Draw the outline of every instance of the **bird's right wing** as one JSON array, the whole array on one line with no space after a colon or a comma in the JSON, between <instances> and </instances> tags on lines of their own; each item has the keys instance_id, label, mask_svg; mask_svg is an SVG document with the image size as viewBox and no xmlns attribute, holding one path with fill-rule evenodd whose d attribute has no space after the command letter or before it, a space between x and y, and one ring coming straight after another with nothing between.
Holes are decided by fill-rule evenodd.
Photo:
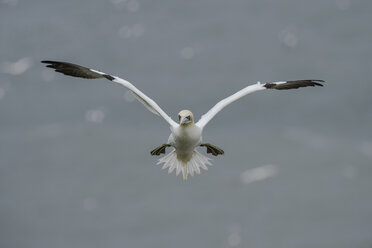
<instances>
[{"instance_id":1,"label":"bird's right wing","mask_svg":"<svg viewBox=\"0 0 372 248\"><path fill-rule=\"evenodd\" d=\"M273 82L261 84L259 81L257 84L247 86L234 94L220 101L205 114L201 118L196 124L198 126L203 129L206 124L220 111L225 107L235 101L251 93L262 90L269 89L285 90L292 89L296 89L301 87L316 86L324 86L319 82L325 82L322 80L297 80L293 81L289 81Z\"/></svg>"},{"instance_id":2,"label":"bird's right wing","mask_svg":"<svg viewBox=\"0 0 372 248\"><path fill-rule=\"evenodd\" d=\"M59 72L69 76L85 78L88 79L105 78L109 80L120 84L124 86L130 90L136 98L139 101L151 112L162 117L173 127L179 125L169 117L157 104L157 103L150 98L142 92L129 82L119 77L115 76L89 68L74 64L65 62L53 61L42 61L40 62L48 64L47 67L55 69L56 72Z\"/></svg>"}]
</instances>

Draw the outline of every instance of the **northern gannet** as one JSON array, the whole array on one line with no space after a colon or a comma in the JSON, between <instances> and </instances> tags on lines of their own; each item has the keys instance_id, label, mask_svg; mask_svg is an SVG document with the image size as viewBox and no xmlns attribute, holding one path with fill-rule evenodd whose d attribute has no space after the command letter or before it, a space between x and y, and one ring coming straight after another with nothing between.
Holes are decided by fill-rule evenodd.
<instances>
[{"instance_id":1,"label":"northern gannet","mask_svg":"<svg viewBox=\"0 0 372 248\"><path fill-rule=\"evenodd\" d=\"M40 61L47 64L47 67L52 68L56 71L70 76L90 79L105 78L109 80L122 85L129 89L133 94L149 111L164 118L170 126L171 132L167 142L151 151L151 155L160 155L165 153L167 147L173 147L172 151L159 159L157 164L163 164L162 169L168 168L169 174L176 170L177 177L182 171L183 179L187 181L188 175L200 174L200 168L208 170L207 165L212 165L209 157L203 155L195 149L198 147L206 147L206 151L214 156L223 155L224 151L218 147L210 144L202 142L202 132L207 123L219 112L228 105L248 94L258 91L268 89L285 90L311 86L322 86L323 80L306 80L284 81L263 83L257 82L256 84L250 85L240 90L234 94L220 101L205 114L195 124L193 113L188 110L183 110L178 113L178 123L172 120L158 105L158 104L129 82L119 77L71 63L55 61Z\"/></svg>"}]
</instances>

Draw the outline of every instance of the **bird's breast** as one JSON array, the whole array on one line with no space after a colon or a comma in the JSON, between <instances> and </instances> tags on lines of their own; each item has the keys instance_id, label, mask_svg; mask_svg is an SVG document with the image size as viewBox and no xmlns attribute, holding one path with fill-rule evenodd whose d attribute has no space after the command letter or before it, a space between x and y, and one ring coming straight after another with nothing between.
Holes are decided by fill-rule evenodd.
<instances>
[{"instance_id":1,"label":"bird's breast","mask_svg":"<svg viewBox=\"0 0 372 248\"><path fill-rule=\"evenodd\" d=\"M173 138L173 144L172 144L176 149L177 153L191 153L194 149L197 146L201 143L202 139L201 135L202 133L200 128L194 125L193 126L183 127L179 127L173 130L172 134Z\"/></svg>"}]
</instances>

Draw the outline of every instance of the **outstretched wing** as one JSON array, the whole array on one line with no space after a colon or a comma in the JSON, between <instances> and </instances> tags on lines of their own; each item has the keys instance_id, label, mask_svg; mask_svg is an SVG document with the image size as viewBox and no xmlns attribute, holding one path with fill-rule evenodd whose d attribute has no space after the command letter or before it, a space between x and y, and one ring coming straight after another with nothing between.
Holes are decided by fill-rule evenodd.
<instances>
[{"instance_id":1,"label":"outstretched wing","mask_svg":"<svg viewBox=\"0 0 372 248\"><path fill-rule=\"evenodd\" d=\"M268 89L286 90L291 89L296 89L301 87L316 86L324 86L320 83L325 82L322 80L298 80L294 81L273 82L261 84L260 81L256 84L248 86L239 91L232 95L224 99L219 102L205 114L201 118L196 124L198 127L202 128L220 111L225 107L235 101L243 97L248 94L258 91Z\"/></svg>"},{"instance_id":2,"label":"outstretched wing","mask_svg":"<svg viewBox=\"0 0 372 248\"><path fill-rule=\"evenodd\" d=\"M51 61L42 61L40 62L48 64L47 67L55 69L56 72L59 72L69 76L85 78L88 79L105 78L109 80L120 84L124 86L130 90L136 98L138 100L151 112L162 117L172 126L177 126L177 123L172 120L156 103L156 102L151 99L129 82L116 76L113 76L109 74L74 64L65 62Z\"/></svg>"}]
</instances>

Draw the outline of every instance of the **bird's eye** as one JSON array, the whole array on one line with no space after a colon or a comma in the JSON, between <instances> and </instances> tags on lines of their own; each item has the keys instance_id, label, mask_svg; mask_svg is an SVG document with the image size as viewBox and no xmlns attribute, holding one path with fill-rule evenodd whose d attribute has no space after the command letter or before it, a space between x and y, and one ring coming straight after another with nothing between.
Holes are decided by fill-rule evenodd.
<instances>
[{"instance_id":1,"label":"bird's eye","mask_svg":"<svg viewBox=\"0 0 372 248\"><path fill-rule=\"evenodd\" d=\"M187 116L186 119L189 120L192 118L189 116Z\"/></svg>"}]
</instances>

